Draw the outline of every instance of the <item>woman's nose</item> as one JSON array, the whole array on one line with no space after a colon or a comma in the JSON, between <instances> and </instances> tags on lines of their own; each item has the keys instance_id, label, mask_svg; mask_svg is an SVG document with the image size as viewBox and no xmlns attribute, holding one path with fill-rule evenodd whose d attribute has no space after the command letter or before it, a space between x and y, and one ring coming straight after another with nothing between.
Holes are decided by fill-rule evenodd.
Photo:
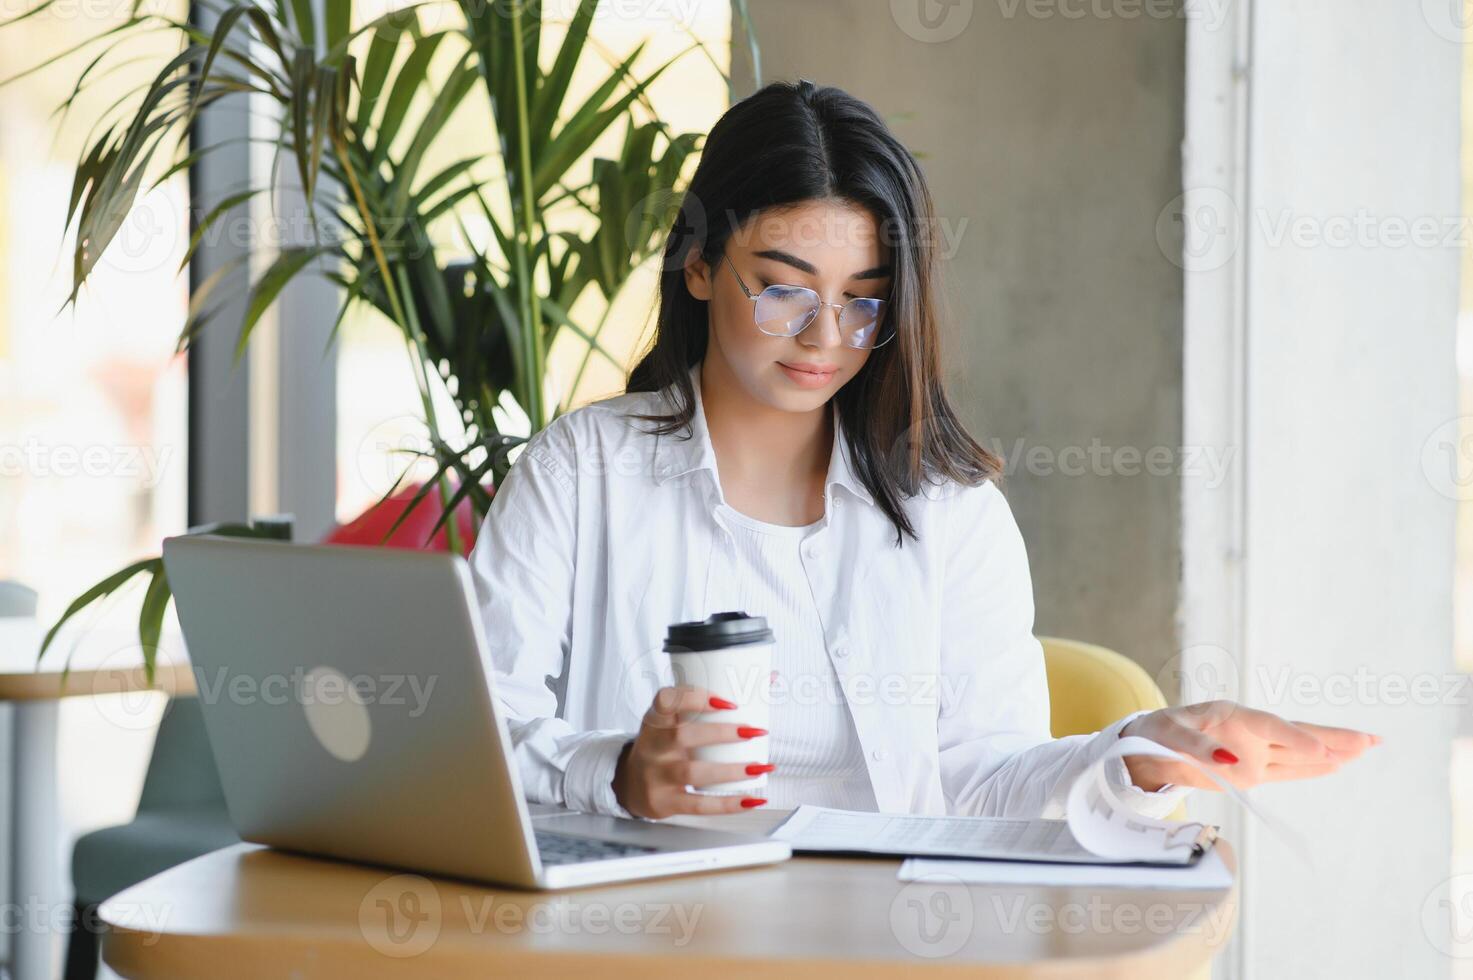
<instances>
[{"instance_id":1,"label":"woman's nose","mask_svg":"<svg viewBox=\"0 0 1473 980\"><path fill-rule=\"evenodd\" d=\"M842 307L834 304L823 304L815 315L815 319L799 337L806 337L808 345L819 348L843 345L843 339L841 323Z\"/></svg>"}]
</instances>

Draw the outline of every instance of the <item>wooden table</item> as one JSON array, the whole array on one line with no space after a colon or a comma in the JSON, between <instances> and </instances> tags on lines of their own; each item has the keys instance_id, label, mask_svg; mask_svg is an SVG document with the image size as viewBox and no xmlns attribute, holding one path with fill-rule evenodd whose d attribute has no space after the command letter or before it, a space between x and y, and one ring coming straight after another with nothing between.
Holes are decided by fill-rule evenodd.
<instances>
[{"instance_id":1,"label":"wooden table","mask_svg":"<svg viewBox=\"0 0 1473 980\"><path fill-rule=\"evenodd\" d=\"M99 633L84 640L72 661L63 686L61 673L66 661L66 648L50 649L38 668L36 657L43 630L32 620L0 619L0 700L12 704L14 758L11 837L11 902L23 911L54 909L69 898L55 894L59 874L56 827L57 815L57 723L60 698L156 690L187 696L196 690L188 664L177 659L161 665L153 686L147 685L135 631L129 643L126 632ZM11 932L10 974L16 980L49 980L56 973L53 961L54 933L41 929L21 929Z\"/></svg>"},{"instance_id":2,"label":"wooden table","mask_svg":"<svg viewBox=\"0 0 1473 980\"><path fill-rule=\"evenodd\" d=\"M1237 892L988 886L896 881L896 860L802 857L781 864L538 894L290 854L242 843L201 857L126 890L102 905L104 961L124 977L154 980L182 978L343 977L525 978L587 976L603 980L754 978L891 977L900 974L986 978L1186 978L1225 945L1236 917ZM786 813L753 811L705 825L764 831ZM1235 865L1230 847L1219 842L1230 868Z\"/></svg>"}]
</instances>

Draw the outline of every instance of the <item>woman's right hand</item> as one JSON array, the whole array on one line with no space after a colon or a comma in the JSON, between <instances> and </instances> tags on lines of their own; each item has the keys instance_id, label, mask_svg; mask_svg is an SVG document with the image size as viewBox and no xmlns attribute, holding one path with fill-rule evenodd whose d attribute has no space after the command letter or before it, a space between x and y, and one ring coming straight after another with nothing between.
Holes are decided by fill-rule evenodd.
<instances>
[{"instance_id":1,"label":"woman's right hand","mask_svg":"<svg viewBox=\"0 0 1473 980\"><path fill-rule=\"evenodd\" d=\"M764 729L723 723L682 721L681 714L735 708L731 703L713 696L708 690L691 686L672 686L658 689L644 717L637 737L621 754L613 780L613 788L620 805L636 816L659 819L678 814L708 814L727 813L764 804L766 799L744 796L706 796L687 792L686 785L697 787L745 779L775 769L771 764L707 762L692 758L692 750L700 746L739 741L767 734Z\"/></svg>"}]
</instances>

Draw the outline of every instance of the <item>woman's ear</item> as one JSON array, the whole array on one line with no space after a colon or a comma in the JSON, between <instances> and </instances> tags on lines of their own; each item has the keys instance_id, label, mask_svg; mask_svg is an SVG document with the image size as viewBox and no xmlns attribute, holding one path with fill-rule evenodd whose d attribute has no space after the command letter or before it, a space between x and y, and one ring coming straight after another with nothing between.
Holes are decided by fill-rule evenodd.
<instances>
[{"instance_id":1,"label":"woman's ear","mask_svg":"<svg viewBox=\"0 0 1473 980\"><path fill-rule=\"evenodd\" d=\"M687 288L694 299L710 302L713 295L710 266L701 256L698 247L692 246L684 267L684 275Z\"/></svg>"}]
</instances>

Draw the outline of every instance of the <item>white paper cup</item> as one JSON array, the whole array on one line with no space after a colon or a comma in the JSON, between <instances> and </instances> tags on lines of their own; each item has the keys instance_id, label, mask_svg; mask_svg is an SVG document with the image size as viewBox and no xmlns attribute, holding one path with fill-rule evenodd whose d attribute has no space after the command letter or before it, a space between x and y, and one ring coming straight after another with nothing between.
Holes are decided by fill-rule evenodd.
<instances>
[{"instance_id":1,"label":"white paper cup","mask_svg":"<svg viewBox=\"0 0 1473 980\"><path fill-rule=\"evenodd\" d=\"M712 709L684 714L685 721L734 724L768 729L770 713L768 690L772 659L773 641L763 617L748 617L741 613L719 613L700 624L677 624L666 643L676 684L699 687L738 706L734 709ZM693 748L692 757L698 760L722 763L767 763L769 759L769 735ZM747 795L767 785L767 773L756 776L698 787L688 786L688 791L700 795ZM673 638L677 629L713 623L727 636L716 638L711 642L726 642L748 637L740 642L708 649L689 649L700 644L692 641L689 631L680 641ZM760 624L739 632L734 621L740 615L743 625Z\"/></svg>"}]
</instances>

